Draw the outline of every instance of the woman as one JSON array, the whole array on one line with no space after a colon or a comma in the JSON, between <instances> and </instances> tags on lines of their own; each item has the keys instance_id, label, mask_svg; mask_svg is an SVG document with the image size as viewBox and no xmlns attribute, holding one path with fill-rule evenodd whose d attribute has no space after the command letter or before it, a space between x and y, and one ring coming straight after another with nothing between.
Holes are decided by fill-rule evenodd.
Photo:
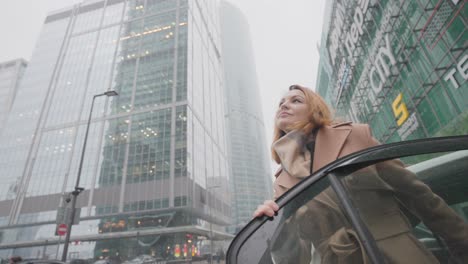
<instances>
[{"instance_id":1,"label":"woman","mask_svg":"<svg viewBox=\"0 0 468 264\"><path fill-rule=\"evenodd\" d=\"M437 259L411 234L412 227L401 209L402 205L416 215L435 233L443 238L453 253L465 262L468 252L468 228L466 223L423 183L412 173L405 169L399 160L391 160L364 168L343 180L360 211L361 216L373 235L387 262L392 263L438 263ZM368 125L347 123L333 124L330 110L321 97L309 89L298 85L293 85L281 100L275 118L275 130L272 148L273 159L281 166L275 174L274 190L276 199L304 178L336 159L357 151L379 144L372 136ZM311 243L320 255L323 263L367 263L367 258L358 238L341 209L340 204L332 189L328 188L302 207L292 218L287 220L286 232L297 232L301 240L298 247L304 248ZM279 208L273 200L268 200L253 213L255 217L266 215L272 217ZM305 256L310 250L301 250L301 262L308 263L310 256Z\"/></svg>"}]
</instances>

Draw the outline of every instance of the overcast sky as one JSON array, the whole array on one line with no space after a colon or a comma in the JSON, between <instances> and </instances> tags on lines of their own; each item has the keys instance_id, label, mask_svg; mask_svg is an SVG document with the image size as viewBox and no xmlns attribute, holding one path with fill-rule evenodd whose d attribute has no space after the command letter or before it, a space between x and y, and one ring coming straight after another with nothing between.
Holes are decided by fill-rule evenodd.
<instances>
[{"instance_id":1,"label":"overcast sky","mask_svg":"<svg viewBox=\"0 0 468 264\"><path fill-rule=\"evenodd\" d=\"M300 84L314 89L317 73L319 58L318 46L320 42L325 0L228 0L243 11L250 24L258 75L264 118L267 134L268 147L271 142L273 127L273 118L280 99L291 84Z\"/></svg>"},{"instance_id":2,"label":"overcast sky","mask_svg":"<svg viewBox=\"0 0 468 264\"><path fill-rule=\"evenodd\" d=\"M291 84L300 84L314 88L316 79L319 56L317 48L320 40L325 0L227 0L240 8L246 16L250 24L260 90L262 97L262 104L268 144L271 142L274 112L280 98ZM81 2L83 0L3 0L0 6L0 33L2 37L0 44L0 62L22 57L29 61L45 18L48 11L55 10Z\"/></svg>"}]
</instances>

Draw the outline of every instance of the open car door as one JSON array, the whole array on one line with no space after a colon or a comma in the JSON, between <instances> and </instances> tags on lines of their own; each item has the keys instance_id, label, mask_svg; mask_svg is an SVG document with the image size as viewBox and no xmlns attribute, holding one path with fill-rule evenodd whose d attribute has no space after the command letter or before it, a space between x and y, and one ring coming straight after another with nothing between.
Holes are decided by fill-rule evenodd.
<instances>
[{"instance_id":1,"label":"open car door","mask_svg":"<svg viewBox=\"0 0 468 264\"><path fill-rule=\"evenodd\" d=\"M361 263L468 263L468 136L456 136L454 137L432 138L381 145L358 152L337 160L302 181L276 201L280 208L276 216L253 219L232 241L226 256L227 263L240 263L244 264L257 263Z\"/></svg>"}]
</instances>

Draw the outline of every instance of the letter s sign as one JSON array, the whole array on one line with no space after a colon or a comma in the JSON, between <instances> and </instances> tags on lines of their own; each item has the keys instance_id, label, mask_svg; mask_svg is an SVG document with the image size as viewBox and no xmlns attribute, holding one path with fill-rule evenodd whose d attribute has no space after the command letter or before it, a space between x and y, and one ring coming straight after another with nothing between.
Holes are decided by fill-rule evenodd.
<instances>
[{"instance_id":1,"label":"letter s sign","mask_svg":"<svg viewBox=\"0 0 468 264\"><path fill-rule=\"evenodd\" d=\"M392 104L392 107L394 115L397 119L397 125L400 126L407 120L409 115L408 112L406 105L403 101L402 99L403 99L402 93L399 93L397 97L395 99Z\"/></svg>"}]
</instances>

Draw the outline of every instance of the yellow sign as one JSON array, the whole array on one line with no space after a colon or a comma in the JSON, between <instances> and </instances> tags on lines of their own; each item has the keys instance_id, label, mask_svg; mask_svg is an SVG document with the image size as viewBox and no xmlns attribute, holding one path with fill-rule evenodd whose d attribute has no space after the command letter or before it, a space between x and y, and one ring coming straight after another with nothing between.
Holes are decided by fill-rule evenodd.
<instances>
[{"instance_id":1,"label":"yellow sign","mask_svg":"<svg viewBox=\"0 0 468 264\"><path fill-rule=\"evenodd\" d=\"M394 115L397 119L397 125L400 126L408 119L409 115L406 105L403 101L403 98L402 93L399 93L397 97L395 99L392 104L392 107Z\"/></svg>"}]
</instances>

